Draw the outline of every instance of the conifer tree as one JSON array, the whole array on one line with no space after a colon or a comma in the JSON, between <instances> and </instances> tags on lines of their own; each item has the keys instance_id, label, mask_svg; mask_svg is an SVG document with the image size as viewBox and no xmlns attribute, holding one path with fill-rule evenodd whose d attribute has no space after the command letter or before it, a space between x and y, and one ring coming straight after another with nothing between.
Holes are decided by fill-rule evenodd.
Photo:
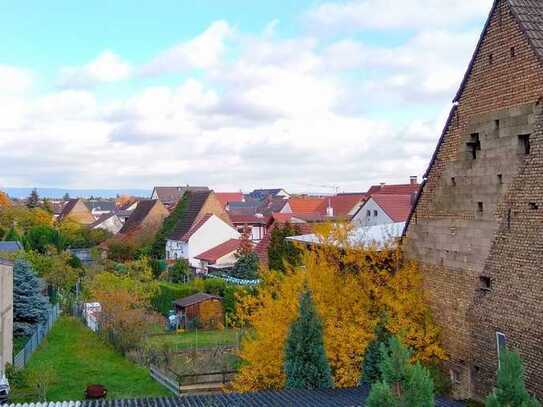
<instances>
[{"instance_id":1,"label":"conifer tree","mask_svg":"<svg viewBox=\"0 0 543 407\"><path fill-rule=\"evenodd\" d=\"M395 337L391 337L387 345L381 344L382 361L380 368L382 376L382 382L373 383L367 403L368 407L387 406L418 407L434 407L434 385L429 371L418 362L414 365L410 363L411 351ZM387 400L387 403L379 404L379 400Z\"/></svg>"},{"instance_id":2,"label":"conifer tree","mask_svg":"<svg viewBox=\"0 0 543 407\"><path fill-rule=\"evenodd\" d=\"M13 289L14 325L14 334L17 336L27 336L32 334L36 325L45 321L47 317L48 305L48 301L41 293L39 280L34 273L30 264L22 260L16 260L13 271L14 272Z\"/></svg>"},{"instance_id":3,"label":"conifer tree","mask_svg":"<svg viewBox=\"0 0 543 407\"><path fill-rule=\"evenodd\" d=\"M301 294L299 309L299 316L292 324L286 341L285 358L284 366L286 377L286 388L293 389L311 389L332 388L332 379L330 366L325 353L322 324L314 305L311 294L308 289Z\"/></svg>"},{"instance_id":4,"label":"conifer tree","mask_svg":"<svg viewBox=\"0 0 543 407\"><path fill-rule=\"evenodd\" d=\"M286 240L286 237L294 236L300 234L299 229L288 223L287 224L273 228L270 243L268 250L268 259L269 269L272 270L285 272L285 263L295 266L299 265L301 262L301 252L293 242Z\"/></svg>"},{"instance_id":5,"label":"conifer tree","mask_svg":"<svg viewBox=\"0 0 543 407\"><path fill-rule=\"evenodd\" d=\"M240 238L240 246L235 255L237 260L231 274L236 278L252 280L255 280L258 276L259 258L253 251L253 244L250 238L250 229L246 226Z\"/></svg>"},{"instance_id":6,"label":"conifer tree","mask_svg":"<svg viewBox=\"0 0 543 407\"><path fill-rule=\"evenodd\" d=\"M534 398L530 396L525 387L524 381L525 375L521 359L518 353L514 351L510 351L503 347L500 353L500 366L497 373L496 387L493 393L487 397L485 405L488 407L540 407L540 403Z\"/></svg>"},{"instance_id":7,"label":"conifer tree","mask_svg":"<svg viewBox=\"0 0 543 407\"><path fill-rule=\"evenodd\" d=\"M375 330L375 337L368 345L365 352L363 361L361 383L373 384L382 380L380 366L382 362L381 344L387 344L391 335L386 329L382 320L377 326Z\"/></svg>"},{"instance_id":8,"label":"conifer tree","mask_svg":"<svg viewBox=\"0 0 543 407\"><path fill-rule=\"evenodd\" d=\"M32 209L33 208L37 208L39 205L39 198L38 193L36 188L34 188L31 192L31 193L27 201L27 207Z\"/></svg>"}]
</instances>

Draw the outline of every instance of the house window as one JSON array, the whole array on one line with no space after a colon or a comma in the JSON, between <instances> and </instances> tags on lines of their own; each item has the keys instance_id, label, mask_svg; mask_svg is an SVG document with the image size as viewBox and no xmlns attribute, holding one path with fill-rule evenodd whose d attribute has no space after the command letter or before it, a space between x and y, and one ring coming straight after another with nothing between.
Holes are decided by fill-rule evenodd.
<instances>
[{"instance_id":1,"label":"house window","mask_svg":"<svg viewBox=\"0 0 543 407\"><path fill-rule=\"evenodd\" d=\"M370 217L371 215L371 211L369 210L367 210L367 217Z\"/></svg>"},{"instance_id":2,"label":"house window","mask_svg":"<svg viewBox=\"0 0 543 407\"><path fill-rule=\"evenodd\" d=\"M479 276L479 289L482 291L490 291L491 289L491 281L490 277L484 276Z\"/></svg>"},{"instance_id":3,"label":"house window","mask_svg":"<svg viewBox=\"0 0 543 407\"><path fill-rule=\"evenodd\" d=\"M374 217L377 217L378 216L378 212L379 211L375 210L372 212L374 213Z\"/></svg>"},{"instance_id":4,"label":"house window","mask_svg":"<svg viewBox=\"0 0 543 407\"><path fill-rule=\"evenodd\" d=\"M494 122L496 130L497 129L501 128L500 127L500 120L496 119Z\"/></svg>"},{"instance_id":5,"label":"house window","mask_svg":"<svg viewBox=\"0 0 543 407\"><path fill-rule=\"evenodd\" d=\"M498 363L498 369L500 366L500 355L502 350L506 349L507 345L506 335L498 331L496 333L496 344Z\"/></svg>"},{"instance_id":6,"label":"house window","mask_svg":"<svg viewBox=\"0 0 543 407\"><path fill-rule=\"evenodd\" d=\"M478 202L477 205L477 209L480 214L482 214L484 210L484 207L483 202Z\"/></svg>"},{"instance_id":7,"label":"house window","mask_svg":"<svg viewBox=\"0 0 543 407\"><path fill-rule=\"evenodd\" d=\"M451 181L452 186L456 186L456 179L457 178L453 177L452 176Z\"/></svg>"},{"instance_id":8,"label":"house window","mask_svg":"<svg viewBox=\"0 0 543 407\"><path fill-rule=\"evenodd\" d=\"M530 202L529 205L529 209L534 210L538 210L538 206L537 203L533 202Z\"/></svg>"},{"instance_id":9,"label":"house window","mask_svg":"<svg viewBox=\"0 0 543 407\"><path fill-rule=\"evenodd\" d=\"M498 184L501 184L499 185L503 184L503 178L502 174L498 174L497 176L498 182Z\"/></svg>"},{"instance_id":10,"label":"house window","mask_svg":"<svg viewBox=\"0 0 543 407\"><path fill-rule=\"evenodd\" d=\"M518 135L519 143L519 145L522 153L526 155L530 154L530 135L528 134Z\"/></svg>"},{"instance_id":11,"label":"house window","mask_svg":"<svg viewBox=\"0 0 543 407\"><path fill-rule=\"evenodd\" d=\"M512 58L515 58L516 54L516 52L515 47L511 47L510 50L510 54Z\"/></svg>"},{"instance_id":12,"label":"house window","mask_svg":"<svg viewBox=\"0 0 543 407\"><path fill-rule=\"evenodd\" d=\"M488 57L488 61L490 65L493 63L493 54L489 54Z\"/></svg>"},{"instance_id":13,"label":"house window","mask_svg":"<svg viewBox=\"0 0 543 407\"><path fill-rule=\"evenodd\" d=\"M474 161L477 157L477 151L481 151L481 144L480 140L479 133L472 133L470 137L470 141L466 143L469 154Z\"/></svg>"}]
</instances>

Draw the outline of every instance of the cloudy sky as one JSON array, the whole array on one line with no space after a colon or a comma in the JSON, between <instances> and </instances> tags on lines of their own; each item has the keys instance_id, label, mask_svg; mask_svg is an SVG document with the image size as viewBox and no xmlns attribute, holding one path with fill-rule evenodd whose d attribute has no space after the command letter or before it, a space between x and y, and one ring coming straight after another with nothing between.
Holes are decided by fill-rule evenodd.
<instances>
[{"instance_id":1,"label":"cloudy sky","mask_svg":"<svg viewBox=\"0 0 543 407\"><path fill-rule=\"evenodd\" d=\"M269 1L233 0L134 0L53 1L32 0L21 2L0 1L0 186L21 186L89 188L148 188L156 184L203 184L223 191L278 186L294 191L324 191L337 185L342 191L364 189L372 183L406 181L409 175L423 174L489 9L492 0L371 0L315 1L291 0Z\"/></svg>"}]
</instances>

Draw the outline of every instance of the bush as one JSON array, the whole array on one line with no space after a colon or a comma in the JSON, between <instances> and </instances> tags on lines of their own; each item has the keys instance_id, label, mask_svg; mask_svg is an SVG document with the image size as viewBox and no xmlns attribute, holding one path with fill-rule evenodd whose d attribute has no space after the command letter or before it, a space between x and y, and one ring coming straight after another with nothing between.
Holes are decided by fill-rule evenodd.
<instances>
[{"instance_id":1,"label":"bush","mask_svg":"<svg viewBox=\"0 0 543 407\"><path fill-rule=\"evenodd\" d=\"M159 285L158 293L151 300L151 305L155 310L165 316L168 316L169 312L172 308L173 301L190 295L199 292L189 284L173 284L161 282Z\"/></svg>"}]
</instances>

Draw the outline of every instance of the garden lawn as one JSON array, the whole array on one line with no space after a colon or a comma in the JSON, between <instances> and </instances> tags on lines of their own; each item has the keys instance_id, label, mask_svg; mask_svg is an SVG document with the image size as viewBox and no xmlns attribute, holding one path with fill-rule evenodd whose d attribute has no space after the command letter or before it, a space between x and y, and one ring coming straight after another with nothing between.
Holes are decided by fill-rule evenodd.
<instances>
[{"instance_id":1,"label":"garden lawn","mask_svg":"<svg viewBox=\"0 0 543 407\"><path fill-rule=\"evenodd\" d=\"M210 348L223 345L238 345L238 333L239 331L231 329L225 329L223 330L202 330L153 336L149 338L148 342L152 347L161 348L165 346L177 350L187 349L196 347L201 348Z\"/></svg>"},{"instance_id":2,"label":"garden lawn","mask_svg":"<svg viewBox=\"0 0 543 407\"><path fill-rule=\"evenodd\" d=\"M52 369L54 373L54 382L47 392L47 401L76 400L84 399L84 391L88 384L104 384L108 391L108 397L113 399L155 396L172 396L170 392L151 378L147 369L139 366L129 361L113 349L94 333L87 328L77 319L70 317L61 317L55 324L46 340L32 356L29 363L23 373L35 369ZM34 400L30 387L16 387L13 395L16 402Z\"/></svg>"}]
</instances>

